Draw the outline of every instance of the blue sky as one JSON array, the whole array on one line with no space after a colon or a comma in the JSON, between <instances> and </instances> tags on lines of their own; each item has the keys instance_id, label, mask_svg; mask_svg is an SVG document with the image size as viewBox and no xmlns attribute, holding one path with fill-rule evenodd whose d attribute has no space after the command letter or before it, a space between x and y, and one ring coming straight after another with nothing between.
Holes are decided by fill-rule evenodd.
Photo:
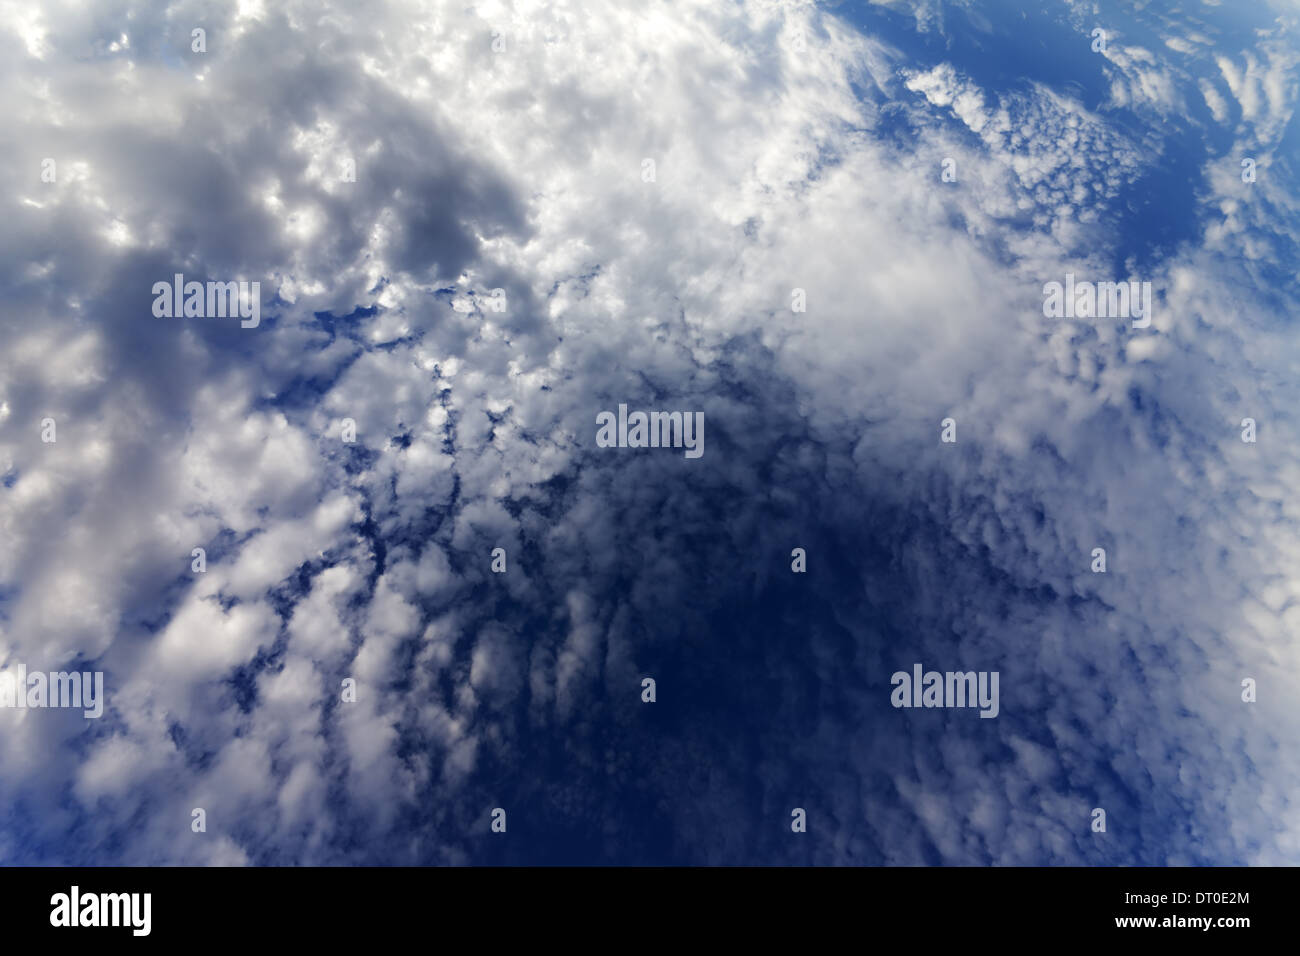
<instances>
[{"instance_id":1,"label":"blue sky","mask_svg":"<svg viewBox=\"0 0 1300 956\"><path fill-rule=\"evenodd\" d=\"M145 3L8 5L0 18L1 169L0 289L0 671L103 671L106 712L0 708L0 862L92 864L1285 864L1300 861L1297 484L1298 20L1294 2L1064 3L501 2L482 4ZM891 674L926 669L1000 674L1000 712L893 707ZM598 446L597 415L618 408L702 413L706 451ZM153 286L173 277L260 283L260 319L155 316ZM1078 281L1151 283L1150 320L1044 317L1044 285Z\"/></svg>"}]
</instances>

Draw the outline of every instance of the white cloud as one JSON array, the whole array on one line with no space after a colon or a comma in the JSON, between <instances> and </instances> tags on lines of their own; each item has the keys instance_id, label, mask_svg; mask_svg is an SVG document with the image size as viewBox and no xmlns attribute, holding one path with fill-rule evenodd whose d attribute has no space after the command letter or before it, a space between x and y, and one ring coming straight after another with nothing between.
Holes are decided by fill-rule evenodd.
<instances>
[{"instance_id":1,"label":"white cloud","mask_svg":"<svg viewBox=\"0 0 1300 956\"><path fill-rule=\"evenodd\" d=\"M129 842L127 861L466 860L480 769L515 765L538 732L578 765L617 781L631 776L612 739L638 726L612 700L637 701L642 670L709 641L711 605L770 593L797 534L861 528L865 537L813 591L823 609L736 654L730 679L753 678L773 723L752 729L764 754L751 799L776 804L795 775L834 812L825 862L853 859L1060 862L1099 852L1067 834L1094 801L1152 797L1129 808L1164 857L1280 863L1297 847L1294 665L1279 646L1295 622L1293 352L1262 269L1289 240L1295 191L1263 180L1247 195L1232 164L1210 162L1199 234L1143 274L1163 292L1151 332L1042 319L1041 284L1071 271L1111 279L1122 195L1160 162L1159 148L1045 84L992 92L948 62L926 68L807 5L519 3L473 9L406 2L319 18L298 4L214 16L201 63L168 17L141 8L128 46L88 61L98 28L53 8L42 21L8 19L0 88L23 126L3 157L3 276L15 315L0 334L0 462L16 476L0 493L1 661L93 659L108 672L112 712L98 731L4 714L5 796L40 804L71 783L104 846L122 839L146 798L159 825ZM897 667L889 627L909 635L917 653L985 661L1016 691L1000 718L933 734L902 723L842 753L877 713L874 682ZM757 845L716 826L755 769L704 725L662 744L645 766L683 784L661 796L703 858L734 861ZM594 413L632 399L706 412L709 449L700 463L594 447ZM1253 143L1273 143L1292 115L1294 62L1273 41L1217 62ZM262 280L263 326L152 317L149 288L174 273ZM1154 44L1111 48L1112 109L1180 110L1191 87ZM1188 820L1233 820L1189 843L1167 829L1166 792ZM835 698L805 735L801 676ZM1249 722L1234 689L1247 671L1267 689ZM1196 84L1217 123L1230 117L1215 77ZM82 734L83 757L45 765L37 756ZM1260 420L1268 443L1244 447L1235 430L1246 413ZM213 838L189 840L192 807L208 808ZM69 173L53 185L33 178L48 153ZM1103 542L1114 571L1092 576L1087 555ZM437 833L391 839L412 813ZM939 420L958 419L958 447L937 442ZM489 571L491 548L507 548L509 573ZM58 420L58 443L39 441L44 416ZM729 651L705 647L713 681ZM792 288L808 292L808 312L790 313ZM356 183L336 178L343 157L356 159ZM939 7L921 7L918 25L942 25ZM942 158L956 159L957 183L939 181ZM189 571L196 546L209 550L207 572ZM56 835L70 822L62 810L40 824ZM510 303L503 314L483 304L497 287ZM345 676L358 681L356 704L340 699ZM492 28L505 27L506 52L492 53Z\"/></svg>"}]
</instances>

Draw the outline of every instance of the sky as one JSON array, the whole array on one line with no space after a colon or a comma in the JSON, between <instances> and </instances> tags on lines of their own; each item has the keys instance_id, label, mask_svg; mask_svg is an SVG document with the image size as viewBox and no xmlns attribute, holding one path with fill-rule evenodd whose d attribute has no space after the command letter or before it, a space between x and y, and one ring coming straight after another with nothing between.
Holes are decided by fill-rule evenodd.
<instances>
[{"instance_id":1,"label":"sky","mask_svg":"<svg viewBox=\"0 0 1300 956\"><path fill-rule=\"evenodd\" d=\"M0 706L0 863L92 865L1283 865L1300 863L1300 339L1299 6L1292 0L1007 3L930 0L256 3L0 3L0 683L30 672L102 673L103 715L76 708ZM923 671L998 674L999 708L894 706L895 675ZM702 454L602 440L599 416L625 408L702 420ZM1148 318L1045 315L1046 287L1068 281L1149 288ZM162 284L247 282L256 312L176 314Z\"/></svg>"}]
</instances>

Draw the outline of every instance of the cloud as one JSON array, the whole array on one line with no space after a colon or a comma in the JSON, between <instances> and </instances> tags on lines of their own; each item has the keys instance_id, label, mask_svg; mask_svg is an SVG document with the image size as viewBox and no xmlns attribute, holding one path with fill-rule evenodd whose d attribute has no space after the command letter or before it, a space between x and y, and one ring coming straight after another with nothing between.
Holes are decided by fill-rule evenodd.
<instances>
[{"instance_id":1,"label":"cloud","mask_svg":"<svg viewBox=\"0 0 1300 956\"><path fill-rule=\"evenodd\" d=\"M1157 37L1111 48L1107 105L1042 81L1001 88L803 4L519 4L391 3L359 11L273 4L243 13L135 6L126 26L49 9L3 20L0 90L17 118L2 135L5 319L0 331L0 664L104 669L110 704L101 722L1 710L5 849L11 862L362 863L366 862L1287 863L1299 849L1294 740L1294 484L1294 280L1270 267L1295 246L1295 189L1266 175L1248 192L1231 157L1206 147L1192 230L1140 262L1121 252L1135 191L1167 171L1161 118L1200 94L1218 124L1240 109L1242 143L1277 146L1291 118L1291 60L1273 37L1193 80ZM1159 293L1152 326L1043 319L1042 286L1067 274L1151 281ZM919 660L933 668L1001 671L1001 716L891 709L888 675ZM703 459L595 445L595 414L620 404L704 412L709 438ZM173 275L262 282L263 323L153 317L150 288ZM488 811L505 805L529 840L483 844ZM808 808L813 840L791 847L786 828L792 806ZM1105 840L1087 829L1095 805L1113 820ZM206 25L207 53L190 49L191 20ZM809 573L790 573L791 548L807 548ZM658 702L641 703L641 677L657 678ZM1245 416L1259 422L1259 443L1239 440ZM1257 704L1239 698L1245 676L1260 682ZM1093 548L1107 549L1107 574L1091 573ZM938 440L950 416L959 442Z\"/></svg>"}]
</instances>

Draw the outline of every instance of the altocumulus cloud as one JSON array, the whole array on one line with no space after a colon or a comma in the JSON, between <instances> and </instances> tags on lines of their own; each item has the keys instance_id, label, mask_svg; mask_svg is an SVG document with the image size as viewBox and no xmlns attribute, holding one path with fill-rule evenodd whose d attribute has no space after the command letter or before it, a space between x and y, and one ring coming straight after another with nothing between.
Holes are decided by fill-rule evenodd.
<instances>
[{"instance_id":1,"label":"altocumulus cloud","mask_svg":"<svg viewBox=\"0 0 1300 956\"><path fill-rule=\"evenodd\" d=\"M1294 37L1284 17L1247 47L1222 47L1161 20L1140 46L1121 34L1093 67L1108 85L1098 103L1043 81L994 90L934 45L908 50L898 25L932 36L963 14L932 3L911 15L773 2L388 4L122 4L109 17L53 1L0 16L1 167L0 667L105 672L105 716L0 709L0 857L6 862L128 863L803 862L834 863L1284 863L1300 858L1297 507L1295 277L1276 265L1297 249ZM1194 100L1184 132L1207 141L1188 235L1138 254L1125 242L1129 202L1168 162L1159 124ZM1158 293L1151 325L1043 319L1042 285L1066 275L1150 280ZM1001 673L1000 716L891 708L890 675L913 665ZM619 406L703 413L707 453L596 447L596 414ZM174 276L262 283L261 322L153 316L151 287ZM1090 19L1060 28L1086 55ZM492 808L508 810L508 834L490 834ZM1256 157L1260 179L1242 182L1239 156ZM807 809L808 833L791 835L791 808ZM1092 808L1108 810L1108 833L1090 832ZM807 550L808 573L791 573L793 548ZM656 678L657 702L641 702L642 677Z\"/></svg>"}]
</instances>

